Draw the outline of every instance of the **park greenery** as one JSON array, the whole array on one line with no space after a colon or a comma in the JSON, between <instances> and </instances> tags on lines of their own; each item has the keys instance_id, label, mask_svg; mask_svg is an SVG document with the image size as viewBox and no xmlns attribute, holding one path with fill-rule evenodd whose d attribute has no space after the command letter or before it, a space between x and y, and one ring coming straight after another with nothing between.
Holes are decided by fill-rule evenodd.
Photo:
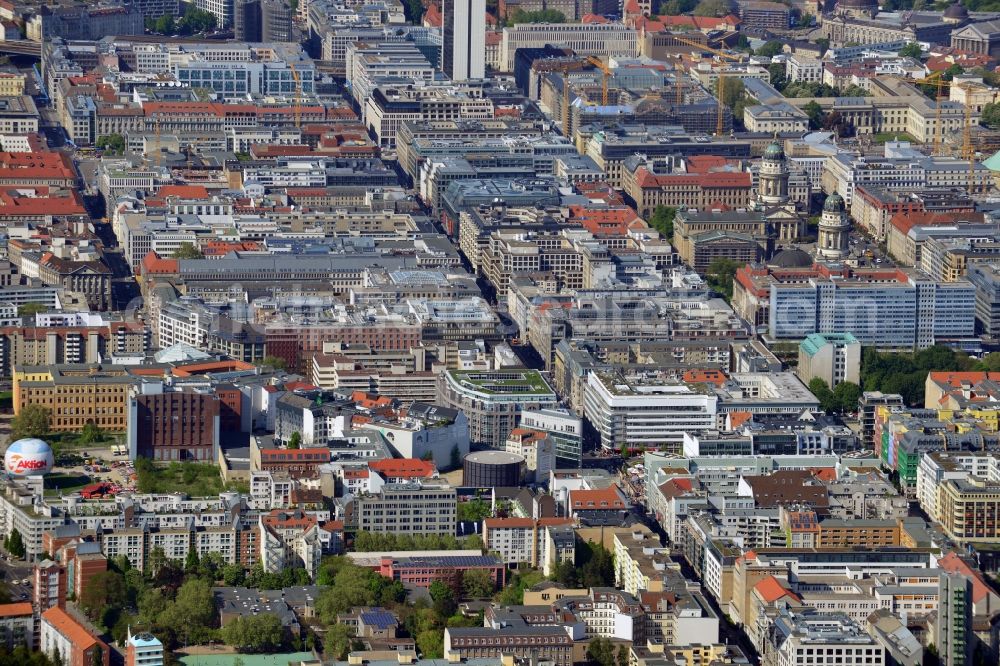
<instances>
[{"instance_id":1,"label":"park greenery","mask_svg":"<svg viewBox=\"0 0 1000 666\"><path fill-rule=\"evenodd\" d=\"M862 391L860 386L854 383L845 381L841 382L832 389L824 379L815 376L809 383L809 390L816 396L820 403L820 408L825 412L832 412L845 413L857 410Z\"/></svg>"},{"instance_id":2,"label":"park greenery","mask_svg":"<svg viewBox=\"0 0 1000 666\"><path fill-rule=\"evenodd\" d=\"M98 137L94 147L109 154L118 155L124 154L126 146L126 141L120 134L115 133L107 135L102 135Z\"/></svg>"},{"instance_id":3,"label":"park greenery","mask_svg":"<svg viewBox=\"0 0 1000 666\"><path fill-rule=\"evenodd\" d=\"M139 457L135 462L138 491L145 493L163 494L181 492L193 497L215 496L228 488L221 478L218 466L211 463L199 463L191 461L179 462L172 462L167 465L158 465L147 458Z\"/></svg>"},{"instance_id":4,"label":"park greenery","mask_svg":"<svg viewBox=\"0 0 1000 666\"><path fill-rule=\"evenodd\" d=\"M51 420L50 410L43 406L32 403L23 406L18 414L12 419L10 424L12 441L23 438L41 438L49 433Z\"/></svg>"},{"instance_id":5,"label":"park greenery","mask_svg":"<svg viewBox=\"0 0 1000 666\"><path fill-rule=\"evenodd\" d=\"M26 548L21 534L16 528L12 530L10 535L4 539L4 546L5 550L15 557L20 558L24 558L26 554Z\"/></svg>"},{"instance_id":6,"label":"park greenery","mask_svg":"<svg viewBox=\"0 0 1000 666\"><path fill-rule=\"evenodd\" d=\"M877 391L900 394L908 405L924 405L925 382L929 371L1000 371L1000 352L989 353L980 360L942 345L937 345L912 353L898 353L880 352L872 348L865 348L862 353L861 374L861 385L864 391Z\"/></svg>"},{"instance_id":7,"label":"park greenery","mask_svg":"<svg viewBox=\"0 0 1000 666\"><path fill-rule=\"evenodd\" d=\"M672 242L674 231L674 220L676 216L677 209L675 208L659 205L654 210L648 221L648 225L663 235L668 242Z\"/></svg>"},{"instance_id":8,"label":"park greenery","mask_svg":"<svg viewBox=\"0 0 1000 666\"><path fill-rule=\"evenodd\" d=\"M550 23L565 23L566 17L559 11L546 9L534 11L525 11L520 9L516 9L508 14L506 21L507 25Z\"/></svg>"},{"instance_id":9,"label":"park greenery","mask_svg":"<svg viewBox=\"0 0 1000 666\"><path fill-rule=\"evenodd\" d=\"M182 242L172 254L172 258L177 259L203 259L204 255L196 245L190 242Z\"/></svg>"},{"instance_id":10,"label":"park greenery","mask_svg":"<svg viewBox=\"0 0 1000 666\"><path fill-rule=\"evenodd\" d=\"M145 19L145 29L151 32L168 36L175 35L185 36L210 32L216 28L217 20L215 15L208 11L196 8L193 4L189 4L183 16L178 19L168 14L155 18L149 17Z\"/></svg>"},{"instance_id":11,"label":"park greenery","mask_svg":"<svg viewBox=\"0 0 1000 666\"><path fill-rule=\"evenodd\" d=\"M358 552L374 552L390 550L457 550L482 548L483 544L481 537L476 533L464 539L460 539L452 535L429 534L423 535L416 535L386 532L371 532L361 531L355 535L353 549Z\"/></svg>"},{"instance_id":12,"label":"park greenery","mask_svg":"<svg viewBox=\"0 0 1000 666\"><path fill-rule=\"evenodd\" d=\"M717 258L712 261L708 268L706 275L707 282L710 288L719 293L727 302L731 301L733 295L735 272L743 265L739 262L725 258Z\"/></svg>"},{"instance_id":13,"label":"park greenery","mask_svg":"<svg viewBox=\"0 0 1000 666\"><path fill-rule=\"evenodd\" d=\"M40 313L46 312L49 308L44 303L30 302L18 306L17 313L19 317L31 316Z\"/></svg>"},{"instance_id":14,"label":"park greenery","mask_svg":"<svg viewBox=\"0 0 1000 666\"><path fill-rule=\"evenodd\" d=\"M996 129L1000 128L1000 104L994 103L988 103L983 107L980 120L981 124L992 129Z\"/></svg>"}]
</instances>

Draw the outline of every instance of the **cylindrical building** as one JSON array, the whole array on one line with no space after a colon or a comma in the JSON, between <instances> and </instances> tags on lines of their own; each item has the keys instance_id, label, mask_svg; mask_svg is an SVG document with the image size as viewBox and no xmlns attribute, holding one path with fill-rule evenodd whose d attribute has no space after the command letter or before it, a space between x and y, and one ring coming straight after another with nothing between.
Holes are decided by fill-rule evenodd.
<instances>
[{"instance_id":1,"label":"cylindrical building","mask_svg":"<svg viewBox=\"0 0 1000 666\"><path fill-rule=\"evenodd\" d=\"M521 485L526 463L525 458L520 455L497 450L472 452L464 458L463 472L463 486L468 487L484 488L493 487L516 487Z\"/></svg>"}]
</instances>

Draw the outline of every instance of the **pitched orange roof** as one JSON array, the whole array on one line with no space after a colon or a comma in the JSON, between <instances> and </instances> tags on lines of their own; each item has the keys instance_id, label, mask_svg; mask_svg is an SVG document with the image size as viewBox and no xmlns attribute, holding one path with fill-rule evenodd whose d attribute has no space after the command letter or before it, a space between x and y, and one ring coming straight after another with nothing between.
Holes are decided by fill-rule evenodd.
<instances>
[{"instance_id":1,"label":"pitched orange roof","mask_svg":"<svg viewBox=\"0 0 1000 666\"><path fill-rule=\"evenodd\" d=\"M984 214L980 212L971 213L967 212L924 212L909 211L894 214L889 224L905 235L915 226L941 226L956 225L962 223L974 224L984 223Z\"/></svg>"},{"instance_id":2,"label":"pitched orange roof","mask_svg":"<svg viewBox=\"0 0 1000 666\"><path fill-rule=\"evenodd\" d=\"M938 564L939 568L950 573L957 573L965 575L972 579L973 595L973 602L978 603L984 599L990 593L990 589L979 570L973 568L956 553L953 552L938 560Z\"/></svg>"},{"instance_id":3,"label":"pitched orange roof","mask_svg":"<svg viewBox=\"0 0 1000 666\"><path fill-rule=\"evenodd\" d=\"M29 602L24 602L22 603L18 603L0 604L0 617L11 617L30 616L33 612L33 605Z\"/></svg>"},{"instance_id":4,"label":"pitched orange roof","mask_svg":"<svg viewBox=\"0 0 1000 666\"><path fill-rule=\"evenodd\" d=\"M47 622L78 649L85 651L96 645L105 645L101 641L88 632L85 628L59 607L53 607L44 612L41 616L43 622Z\"/></svg>"},{"instance_id":5,"label":"pitched orange roof","mask_svg":"<svg viewBox=\"0 0 1000 666\"><path fill-rule=\"evenodd\" d=\"M1000 372L985 372L969 371L965 372L939 371L929 372L929 377L931 381L938 383L948 384L956 387L964 383L968 383L972 384L981 382L985 380L1000 380Z\"/></svg>"},{"instance_id":6,"label":"pitched orange roof","mask_svg":"<svg viewBox=\"0 0 1000 666\"><path fill-rule=\"evenodd\" d=\"M730 427L735 429L752 420L753 416L752 412L740 410L729 413Z\"/></svg>"},{"instance_id":7,"label":"pitched orange roof","mask_svg":"<svg viewBox=\"0 0 1000 666\"><path fill-rule=\"evenodd\" d=\"M802 601L796 594L785 588L775 576L772 575L765 578L755 585L754 588L766 603L772 603L782 598L788 596L798 601Z\"/></svg>"},{"instance_id":8,"label":"pitched orange roof","mask_svg":"<svg viewBox=\"0 0 1000 666\"><path fill-rule=\"evenodd\" d=\"M369 463L369 468L385 476L393 478L430 478L437 469L432 462L414 458L402 458L400 459L384 459Z\"/></svg>"},{"instance_id":9,"label":"pitched orange roof","mask_svg":"<svg viewBox=\"0 0 1000 666\"><path fill-rule=\"evenodd\" d=\"M612 485L607 488L599 489L579 489L570 491L570 506L574 509L585 510L618 509L625 509L627 506L616 485Z\"/></svg>"}]
</instances>

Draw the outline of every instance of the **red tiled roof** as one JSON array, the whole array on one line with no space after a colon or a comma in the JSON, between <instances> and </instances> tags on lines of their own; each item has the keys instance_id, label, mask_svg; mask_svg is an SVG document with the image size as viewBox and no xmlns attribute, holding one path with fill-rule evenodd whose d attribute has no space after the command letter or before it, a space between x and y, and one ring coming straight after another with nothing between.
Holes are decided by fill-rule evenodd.
<instances>
[{"instance_id":1,"label":"red tiled roof","mask_svg":"<svg viewBox=\"0 0 1000 666\"><path fill-rule=\"evenodd\" d=\"M177 259L161 258L155 251L151 251L144 256L142 263L146 274L176 274L180 266Z\"/></svg>"},{"instance_id":2,"label":"red tiled roof","mask_svg":"<svg viewBox=\"0 0 1000 666\"><path fill-rule=\"evenodd\" d=\"M0 604L0 617L9 617L30 616L33 612L33 608L31 602L25 602L23 603L16 603Z\"/></svg>"},{"instance_id":3,"label":"red tiled roof","mask_svg":"<svg viewBox=\"0 0 1000 666\"><path fill-rule=\"evenodd\" d=\"M75 648L85 651L97 644L104 646L101 641L88 632L85 628L59 607L54 607L45 611L41 617L43 622L49 623L63 636L73 644Z\"/></svg>"},{"instance_id":4,"label":"red tiled roof","mask_svg":"<svg viewBox=\"0 0 1000 666\"><path fill-rule=\"evenodd\" d=\"M437 469L432 462L414 458L402 458L400 459L384 459L369 463L369 468L385 476L392 478L430 478Z\"/></svg>"},{"instance_id":5,"label":"red tiled roof","mask_svg":"<svg viewBox=\"0 0 1000 666\"><path fill-rule=\"evenodd\" d=\"M800 599L796 594L785 588L775 576L771 575L763 579L754 586L754 588L766 603L772 603L782 598L787 596L800 601Z\"/></svg>"},{"instance_id":6,"label":"red tiled roof","mask_svg":"<svg viewBox=\"0 0 1000 666\"><path fill-rule=\"evenodd\" d=\"M570 505L573 509L586 510L615 509L623 509L627 506L618 489L617 484L603 489L579 489L570 491Z\"/></svg>"},{"instance_id":7,"label":"red tiled roof","mask_svg":"<svg viewBox=\"0 0 1000 666\"><path fill-rule=\"evenodd\" d=\"M657 174L651 172L643 166L636 170L636 181L641 188L653 188L671 185L690 184L705 188L744 187L748 188L752 185L751 174L747 172L733 172L685 173Z\"/></svg>"},{"instance_id":8,"label":"red tiled roof","mask_svg":"<svg viewBox=\"0 0 1000 666\"><path fill-rule=\"evenodd\" d=\"M941 569L950 573L959 573L972 578L973 595L973 603L978 603L990 594L990 588L983 578L982 573L978 570L973 568L956 553L953 552L938 560L938 565Z\"/></svg>"},{"instance_id":9,"label":"red tiled roof","mask_svg":"<svg viewBox=\"0 0 1000 666\"><path fill-rule=\"evenodd\" d=\"M958 213L950 212L926 212L908 211L895 214L890 220L890 224L905 235L915 226L941 226L954 225L964 222L970 224L974 223L978 224L984 222L984 214L963 212Z\"/></svg>"}]
</instances>

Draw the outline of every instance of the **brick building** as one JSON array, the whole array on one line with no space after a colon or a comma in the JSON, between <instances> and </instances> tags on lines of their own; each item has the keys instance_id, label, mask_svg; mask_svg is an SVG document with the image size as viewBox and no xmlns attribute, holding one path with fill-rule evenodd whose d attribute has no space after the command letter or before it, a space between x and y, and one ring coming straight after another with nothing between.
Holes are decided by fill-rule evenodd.
<instances>
[{"instance_id":1,"label":"brick building","mask_svg":"<svg viewBox=\"0 0 1000 666\"><path fill-rule=\"evenodd\" d=\"M217 458L223 401L213 389L166 385L161 382L144 382L134 388L129 397L127 441L131 458L144 457L159 461L193 460L212 461ZM232 402L226 402L230 430L240 431L238 417L232 429Z\"/></svg>"},{"instance_id":2,"label":"brick building","mask_svg":"<svg viewBox=\"0 0 1000 666\"><path fill-rule=\"evenodd\" d=\"M504 580L505 564L493 555L475 556L444 555L440 556L383 557L379 569L380 575L394 580L398 580L409 586L429 588L432 583L440 581L454 588L457 593L461 593L463 576L466 571L481 570L489 573L496 586L503 586Z\"/></svg>"}]
</instances>

